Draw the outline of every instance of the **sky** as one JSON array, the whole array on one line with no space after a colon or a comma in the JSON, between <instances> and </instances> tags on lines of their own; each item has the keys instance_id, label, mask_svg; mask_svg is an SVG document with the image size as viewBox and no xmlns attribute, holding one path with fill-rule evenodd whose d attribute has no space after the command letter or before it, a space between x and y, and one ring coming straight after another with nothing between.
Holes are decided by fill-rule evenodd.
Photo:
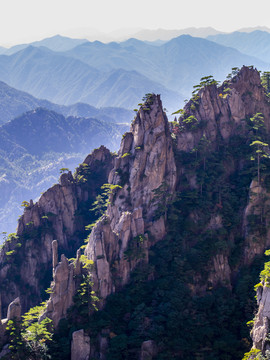
<instances>
[{"instance_id":1,"label":"sky","mask_svg":"<svg viewBox=\"0 0 270 360\"><path fill-rule=\"evenodd\" d=\"M224 1L210 0L117 0L0 0L0 46L8 46L20 43L38 40L58 34L74 37L89 33L95 29L99 31L108 33L115 30L124 28L147 29L155 29L159 28L170 29L182 29L188 27L206 27L210 26L220 31L229 32L245 27L266 26L270 28L270 0L259 0L255 2L248 0L228 0Z\"/></svg>"}]
</instances>

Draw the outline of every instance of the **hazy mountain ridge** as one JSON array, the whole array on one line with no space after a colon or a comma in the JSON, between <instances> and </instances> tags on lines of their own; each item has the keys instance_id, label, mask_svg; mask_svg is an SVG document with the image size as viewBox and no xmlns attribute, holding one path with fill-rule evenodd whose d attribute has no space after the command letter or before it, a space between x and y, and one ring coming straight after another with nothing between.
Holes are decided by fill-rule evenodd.
<instances>
[{"instance_id":1,"label":"hazy mountain ridge","mask_svg":"<svg viewBox=\"0 0 270 360\"><path fill-rule=\"evenodd\" d=\"M66 116L93 117L104 121L105 120L109 122L123 122L132 117L133 113L132 111L121 108L107 107L101 108L97 108L85 103L77 103L67 106L52 103L47 100L38 99L27 93L11 87L0 80L0 125L15 118L25 112L40 107L46 108L49 110L53 110Z\"/></svg>"},{"instance_id":2,"label":"hazy mountain ridge","mask_svg":"<svg viewBox=\"0 0 270 360\"><path fill-rule=\"evenodd\" d=\"M89 41L86 39L74 39L67 37L66 37L59 35L55 35L55 36L43 39L39 41L32 42L28 44L21 44L13 46L9 48L0 47L0 54L11 55L28 47L28 46L41 47L45 47L53 51L66 51L80 44Z\"/></svg>"},{"instance_id":3,"label":"hazy mountain ridge","mask_svg":"<svg viewBox=\"0 0 270 360\"><path fill-rule=\"evenodd\" d=\"M241 32L239 31L228 34L221 34L209 36L206 38L215 42L225 46L233 47L241 52L250 56L254 56L260 59L265 62L270 63L270 33L265 31L256 30L252 32Z\"/></svg>"},{"instance_id":4,"label":"hazy mountain ridge","mask_svg":"<svg viewBox=\"0 0 270 360\"><path fill-rule=\"evenodd\" d=\"M205 39L191 37L190 35L183 35L169 41L162 45L158 46L150 45L136 39L131 39L119 44L115 43L103 44L98 42L82 44L64 54L76 58L101 71L105 70L113 69L119 64L127 70L135 70L150 78L163 84L168 88L188 96L195 82L199 82L200 78L207 73L211 74L218 79L222 79L229 72L232 67L247 64L254 65L260 68L264 68L268 65L257 58L247 56L234 49L226 47Z\"/></svg>"},{"instance_id":5,"label":"hazy mountain ridge","mask_svg":"<svg viewBox=\"0 0 270 360\"><path fill-rule=\"evenodd\" d=\"M11 56L0 55L0 79L11 86L21 90L26 91L36 97L46 99L55 103L65 105L69 105L79 102L84 102L97 107L109 106L129 108L133 109L136 106L138 98L142 98L146 92L154 91L163 93L166 99L176 98L181 100L181 96L159 84L132 70L128 72L120 69L112 70L106 73L102 72L98 69L90 66L79 60L56 53L45 48L36 48L31 46ZM107 91L111 91L113 86L117 86L117 92L114 91L112 97L105 99ZM126 88L126 78L129 78L130 88Z\"/></svg>"},{"instance_id":6,"label":"hazy mountain ridge","mask_svg":"<svg viewBox=\"0 0 270 360\"><path fill-rule=\"evenodd\" d=\"M100 42L84 43L66 52L54 52L44 47L35 47L31 46L10 56L0 55L0 79L20 90L26 91L39 98L43 98L58 104L69 105L78 102L84 102L96 107L114 106L132 109L137 105L138 98L142 98L148 92L162 93L164 101L170 112L180 107L185 96L189 96L194 83L198 83L201 77L207 73L212 75L219 80L227 75L233 66L254 65L260 69L266 70L268 65L257 58L245 55L234 49L222 46L211 41L186 35L182 35L159 46L150 45L135 39L130 39L120 44L114 43L104 44Z\"/></svg>"}]
</instances>

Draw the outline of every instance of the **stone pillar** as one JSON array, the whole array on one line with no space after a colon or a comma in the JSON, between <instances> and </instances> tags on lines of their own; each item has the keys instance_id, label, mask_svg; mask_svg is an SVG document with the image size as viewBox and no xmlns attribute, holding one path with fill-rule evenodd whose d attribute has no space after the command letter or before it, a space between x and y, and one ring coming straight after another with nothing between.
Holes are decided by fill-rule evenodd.
<instances>
[{"instance_id":1,"label":"stone pillar","mask_svg":"<svg viewBox=\"0 0 270 360\"><path fill-rule=\"evenodd\" d=\"M53 268L53 272L54 274L55 269L58 264L58 242L57 240L53 240L52 245L52 260Z\"/></svg>"},{"instance_id":2,"label":"stone pillar","mask_svg":"<svg viewBox=\"0 0 270 360\"><path fill-rule=\"evenodd\" d=\"M14 300L14 301L9 304L7 314L7 320L12 320L16 318L19 320L21 317L21 308L20 299L19 297Z\"/></svg>"},{"instance_id":3,"label":"stone pillar","mask_svg":"<svg viewBox=\"0 0 270 360\"><path fill-rule=\"evenodd\" d=\"M152 340L147 340L149 341L144 341L141 346L141 351L139 359L142 360L152 360L152 358L158 354L158 351L156 343Z\"/></svg>"},{"instance_id":4,"label":"stone pillar","mask_svg":"<svg viewBox=\"0 0 270 360\"><path fill-rule=\"evenodd\" d=\"M81 255L81 250L79 249L78 248L77 253L75 264L75 275L81 275L81 263L80 259Z\"/></svg>"},{"instance_id":5,"label":"stone pillar","mask_svg":"<svg viewBox=\"0 0 270 360\"><path fill-rule=\"evenodd\" d=\"M89 336L84 334L84 330L82 329L77 331L73 332L72 336L71 351L71 360L88 360L90 355L90 338Z\"/></svg>"}]
</instances>

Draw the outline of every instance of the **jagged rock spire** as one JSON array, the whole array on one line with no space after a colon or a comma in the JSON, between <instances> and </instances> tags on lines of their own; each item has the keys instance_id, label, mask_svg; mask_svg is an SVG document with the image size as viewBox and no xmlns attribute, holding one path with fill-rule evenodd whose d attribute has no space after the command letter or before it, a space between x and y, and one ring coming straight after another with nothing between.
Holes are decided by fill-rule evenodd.
<instances>
[{"instance_id":1,"label":"jagged rock spire","mask_svg":"<svg viewBox=\"0 0 270 360\"><path fill-rule=\"evenodd\" d=\"M167 117L163 110L160 95L149 94L145 102L141 107L131 125L130 131L124 135L114 167L109 176L109 183L115 186L106 215L93 229L85 253L89 259L93 260L95 264L95 269L93 273L94 289L103 300L111 293L128 282L130 273L140 261L148 261L148 249L150 245L147 231L151 232L152 242L161 240L165 235L165 217L154 218L157 207L156 201L154 201L154 190L158 189L162 184L166 184L166 193L173 194L176 182L176 168ZM127 251L132 245L132 241L137 241L140 237L142 257L128 258ZM100 301L101 307L104 302Z\"/></svg>"},{"instance_id":2,"label":"jagged rock spire","mask_svg":"<svg viewBox=\"0 0 270 360\"><path fill-rule=\"evenodd\" d=\"M52 245L52 258L53 272L54 272L56 267L58 264L58 242L57 240L53 240Z\"/></svg>"}]
</instances>

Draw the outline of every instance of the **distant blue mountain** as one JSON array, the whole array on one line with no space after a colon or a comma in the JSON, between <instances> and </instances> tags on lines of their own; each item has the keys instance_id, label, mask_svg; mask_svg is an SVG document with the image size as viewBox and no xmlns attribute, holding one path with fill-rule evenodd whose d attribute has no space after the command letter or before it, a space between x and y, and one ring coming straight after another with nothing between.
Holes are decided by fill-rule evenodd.
<instances>
[{"instance_id":1,"label":"distant blue mountain","mask_svg":"<svg viewBox=\"0 0 270 360\"><path fill-rule=\"evenodd\" d=\"M253 65L261 70L268 70L270 65L257 58L244 54L235 49L201 38L195 38L188 35L182 35L159 46L152 45L136 39L130 39L121 43L113 42L106 44L97 41L82 43L68 51L60 52L53 51L43 46L38 47L30 46L10 56L0 54L0 79L15 88L25 91L38 98L42 98L61 105L69 106L78 102L88 104L95 107L120 107L133 109L145 93L153 92L162 94L164 106L171 111L182 105L184 97L188 97L194 84L200 83L200 78L206 75L212 75L218 80L222 79L230 72L232 67L246 65ZM66 38L56 37L58 41L66 41ZM46 44L47 39L38 43Z\"/></svg>"},{"instance_id":2,"label":"distant blue mountain","mask_svg":"<svg viewBox=\"0 0 270 360\"><path fill-rule=\"evenodd\" d=\"M37 41L27 44L21 44L13 46L9 48L6 48L0 47L0 54L11 55L28 47L28 46L41 47L45 47L51 50L56 52L67 51L78 45L89 41L86 39L74 39L67 37L66 37L59 35L55 35L55 36L43 39L44 40Z\"/></svg>"},{"instance_id":3,"label":"distant blue mountain","mask_svg":"<svg viewBox=\"0 0 270 360\"><path fill-rule=\"evenodd\" d=\"M57 53L43 47L39 48L31 46L10 56L0 55L0 79L15 88L28 92L36 97L46 99L55 103L66 105L71 105L77 102L83 102L96 107L112 106L133 109L145 93L152 92L162 93L165 101L172 102L176 100L179 102L183 99L178 93L167 89L159 83L152 80L135 71L126 71L118 68L108 72L104 72L88 65L80 60Z\"/></svg>"},{"instance_id":4,"label":"distant blue mountain","mask_svg":"<svg viewBox=\"0 0 270 360\"><path fill-rule=\"evenodd\" d=\"M15 89L0 81L0 124L5 123L30 110L33 110L39 107L47 108L49 110L53 110L60 114L67 116L90 117L109 122L114 122L123 123L132 118L134 112L121 108L108 107L102 108L96 108L88 104L78 103L68 106L60 105L52 103L46 100L40 100L25 92Z\"/></svg>"},{"instance_id":5,"label":"distant blue mountain","mask_svg":"<svg viewBox=\"0 0 270 360\"><path fill-rule=\"evenodd\" d=\"M265 31L261 31L257 30L252 32L235 32L228 34L221 34L209 36L207 39L215 42L222 45L234 48L245 54L259 58L265 62L270 63L270 33Z\"/></svg>"},{"instance_id":6,"label":"distant blue mountain","mask_svg":"<svg viewBox=\"0 0 270 360\"><path fill-rule=\"evenodd\" d=\"M66 117L51 110L43 108L37 108L37 109L27 112L3 125L0 128L0 150L2 154L6 153L6 157L11 160L22 155L24 153L30 154L39 158L47 153L53 152L58 153L86 153L103 143L114 150L117 147L122 135L121 131L122 127L116 124L103 121L92 118ZM11 144L17 144L7 146L7 141Z\"/></svg>"},{"instance_id":7,"label":"distant blue mountain","mask_svg":"<svg viewBox=\"0 0 270 360\"><path fill-rule=\"evenodd\" d=\"M101 71L106 71L120 67L128 71L135 70L152 80L160 83L167 88L188 96L194 84L198 83L201 77L209 74L214 75L217 79L221 79L229 73L233 66L252 65L264 70L269 65L255 57L248 56L232 48L220 45L208 40L200 38L195 38L188 35L182 35L167 42L162 45L157 46L135 39L130 39L119 44L115 43L104 44L99 42L89 42L78 46L65 53L67 56L75 58Z\"/></svg>"}]
</instances>

